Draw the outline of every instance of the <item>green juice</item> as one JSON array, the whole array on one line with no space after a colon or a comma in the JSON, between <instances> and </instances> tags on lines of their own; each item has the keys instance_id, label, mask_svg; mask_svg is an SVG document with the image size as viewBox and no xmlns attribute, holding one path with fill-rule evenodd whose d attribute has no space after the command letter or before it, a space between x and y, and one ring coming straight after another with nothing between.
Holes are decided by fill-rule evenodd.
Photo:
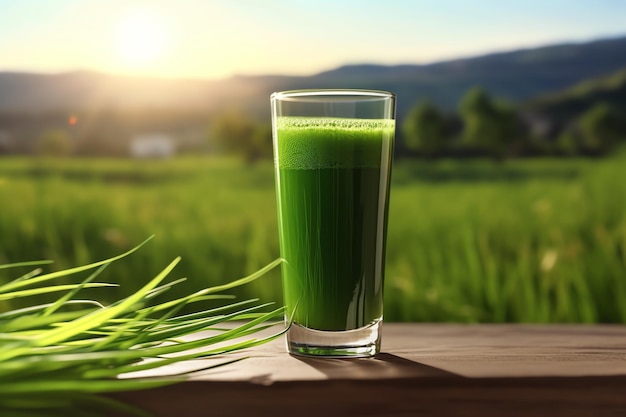
<instances>
[{"instance_id":1,"label":"green juice","mask_svg":"<svg viewBox=\"0 0 626 417\"><path fill-rule=\"evenodd\" d=\"M387 212L392 150L395 125L393 120L278 117L276 121L275 160L281 256L285 261L282 268L284 296L288 319L310 329L333 331L341 331L361 328L382 319L384 262Z\"/></svg>"}]
</instances>

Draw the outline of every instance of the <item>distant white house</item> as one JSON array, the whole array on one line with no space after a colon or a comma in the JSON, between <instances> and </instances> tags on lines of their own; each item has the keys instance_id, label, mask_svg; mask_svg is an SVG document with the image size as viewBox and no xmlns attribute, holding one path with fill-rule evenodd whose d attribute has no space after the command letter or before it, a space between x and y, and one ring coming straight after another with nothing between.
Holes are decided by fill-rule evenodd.
<instances>
[{"instance_id":1,"label":"distant white house","mask_svg":"<svg viewBox=\"0 0 626 417\"><path fill-rule=\"evenodd\" d=\"M130 153L133 158L165 158L173 156L176 151L173 138L169 135L161 133L152 133L150 134L140 134L132 138L130 145Z\"/></svg>"},{"instance_id":2,"label":"distant white house","mask_svg":"<svg viewBox=\"0 0 626 417\"><path fill-rule=\"evenodd\" d=\"M557 127L553 121L542 115L529 112L522 112L522 119L529 129L532 136L538 138L544 139L549 137L554 134Z\"/></svg>"}]
</instances>

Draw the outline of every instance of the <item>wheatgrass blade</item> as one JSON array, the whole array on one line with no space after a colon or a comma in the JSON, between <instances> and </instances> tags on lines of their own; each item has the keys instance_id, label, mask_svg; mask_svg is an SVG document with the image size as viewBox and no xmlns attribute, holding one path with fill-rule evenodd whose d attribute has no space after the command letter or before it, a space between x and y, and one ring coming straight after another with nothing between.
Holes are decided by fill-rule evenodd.
<instances>
[{"instance_id":1,"label":"wheatgrass blade","mask_svg":"<svg viewBox=\"0 0 626 417\"><path fill-rule=\"evenodd\" d=\"M36 276L40 274L43 270L42 268L37 268L17 278L10 282L8 283L16 283L27 280Z\"/></svg>"},{"instance_id":2,"label":"wheatgrass blade","mask_svg":"<svg viewBox=\"0 0 626 417\"><path fill-rule=\"evenodd\" d=\"M195 323L181 324L174 328L154 331L151 337L158 339L168 338L172 337L176 334L180 334L180 332L190 333L198 331L204 328L208 328L216 324L231 320L236 320L241 313L259 310L272 305L272 303L267 303L258 305L244 309L246 310L239 311L224 315L205 319Z\"/></svg>"},{"instance_id":3,"label":"wheatgrass blade","mask_svg":"<svg viewBox=\"0 0 626 417\"><path fill-rule=\"evenodd\" d=\"M260 339L253 339L237 342L214 349L210 350L194 352L189 354L179 355L172 357L163 357L159 356L155 357L150 361L116 368L117 374L112 370L102 369L87 371L84 377L93 378L98 378L114 376L123 373L128 373L155 369L167 365L184 361L196 359L203 359L257 346L266 343L279 337L284 333L284 330ZM239 332L237 338L248 336L276 325L276 323L269 325L263 326ZM202 370L207 370L218 366L222 366L222 363L217 365L207 367ZM194 373L201 370L197 369L188 373ZM233 362L239 361L244 358L234 359Z\"/></svg>"},{"instance_id":4,"label":"wheatgrass blade","mask_svg":"<svg viewBox=\"0 0 626 417\"><path fill-rule=\"evenodd\" d=\"M160 305L155 311L168 308L180 302L196 298L202 296L230 289L249 283L257 279L279 265L282 261L281 259L277 259L254 273L229 283L208 288L189 295Z\"/></svg>"},{"instance_id":5,"label":"wheatgrass blade","mask_svg":"<svg viewBox=\"0 0 626 417\"><path fill-rule=\"evenodd\" d=\"M43 316L48 316L57 310L69 300L82 289L87 285L100 274L103 270L107 268L111 263L106 263L99 267L75 288L68 292L49 307L43 312Z\"/></svg>"},{"instance_id":6,"label":"wheatgrass blade","mask_svg":"<svg viewBox=\"0 0 626 417\"><path fill-rule=\"evenodd\" d=\"M78 273L98 267L98 266L116 261L125 257L136 251L148 242L153 237L151 236L143 242L123 254L97 262L60 271L54 272L36 277L31 278L27 280L16 282L14 281L0 286L0 294L28 285L36 284L61 277Z\"/></svg>"},{"instance_id":7,"label":"wheatgrass blade","mask_svg":"<svg viewBox=\"0 0 626 417\"><path fill-rule=\"evenodd\" d=\"M164 321L166 323L178 323L196 319L200 318L204 318L212 314L226 311L244 306L259 301L259 299L255 298L217 307L210 309L178 316L170 318Z\"/></svg>"},{"instance_id":8,"label":"wheatgrass blade","mask_svg":"<svg viewBox=\"0 0 626 417\"><path fill-rule=\"evenodd\" d=\"M78 288L116 287L118 286L117 284L103 283L90 283L83 286L79 284L69 284L50 286L31 289L0 293L0 301L8 300L16 298L25 297L56 292L71 290Z\"/></svg>"},{"instance_id":9,"label":"wheatgrass blade","mask_svg":"<svg viewBox=\"0 0 626 417\"><path fill-rule=\"evenodd\" d=\"M181 278L157 287L145 294L145 299L150 299L155 297L169 290L170 289L174 286L183 282L187 280L186 278Z\"/></svg>"},{"instance_id":10,"label":"wheatgrass blade","mask_svg":"<svg viewBox=\"0 0 626 417\"><path fill-rule=\"evenodd\" d=\"M94 308L63 312L58 312L50 316L37 315L23 316L18 319L13 320L7 323L3 323L2 328L4 332L12 332L16 333L22 331L33 329L37 330L39 335L44 328L59 327L65 325L70 321L85 316L85 315L94 311Z\"/></svg>"},{"instance_id":11,"label":"wheatgrass blade","mask_svg":"<svg viewBox=\"0 0 626 417\"><path fill-rule=\"evenodd\" d=\"M44 304L22 308L8 311L0 313L0 321L8 319L13 319L18 316L37 313L37 312L45 310L55 303L47 303L49 304ZM100 308L104 308L104 305L96 301L92 300L69 300L64 303L64 305L68 305L75 304L73 305L85 304L94 306Z\"/></svg>"},{"instance_id":12,"label":"wheatgrass blade","mask_svg":"<svg viewBox=\"0 0 626 417\"><path fill-rule=\"evenodd\" d=\"M0 355L0 414L23 415L66 415L69 410L76 410L77 400L135 415L142 415L140 410L92 394L151 388L183 381L193 374L229 365L245 358L218 360L220 356L259 345L280 336L284 328L261 338L253 338L254 334L282 324L283 308L262 312L273 303L259 303L258 299L245 300L188 314L177 315L185 305L206 300L231 300L233 296L221 292L253 281L281 263L278 259L257 272L229 283L209 288L169 301L154 304L153 299L186 280L178 279L168 283L162 282L181 259L176 258L137 292L106 306L96 301L73 299L82 289L109 286L114 284L91 282L110 264L137 250L145 242L121 255L84 266L37 276L41 271L34 271L0 287L0 297L13 298L62 291L67 291L53 303L41 304L0 313L0 341L3 345ZM186 360L215 358L208 365L188 372L162 377L143 378L131 377L134 372L153 369ZM42 287L24 288L95 268L93 272L79 284L47 285ZM80 408L81 416L102 415L99 409ZM211 332L199 334L189 341L184 336L207 330ZM117 379L120 374L131 374L130 378ZM12 266L28 266L32 263L19 263Z\"/></svg>"},{"instance_id":13,"label":"wheatgrass blade","mask_svg":"<svg viewBox=\"0 0 626 417\"><path fill-rule=\"evenodd\" d=\"M54 262L50 260L40 260L38 261L30 261L13 263L5 264L0 264L0 270L3 269L15 268L19 267L30 266L35 266L49 264Z\"/></svg>"},{"instance_id":14,"label":"wheatgrass blade","mask_svg":"<svg viewBox=\"0 0 626 417\"><path fill-rule=\"evenodd\" d=\"M110 346L121 340L126 340L130 338L133 342L137 339L136 332L139 330L139 339L144 334L143 332L147 325L141 326L141 329L133 329L136 324L143 321L150 313L149 311L145 311L139 313L134 319L129 321L118 327L106 337L94 344L88 349L91 351L97 351L101 350L107 346ZM135 343L122 345L121 348L131 348Z\"/></svg>"},{"instance_id":15,"label":"wheatgrass blade","mask_svg":"<svg viewBox=\"0 0 626 417\"><path fill-rule=\"evenodd\" d=\"M67 326L44 333L41 337L35 340L34 344L38 346L43 346L59 342L89 329L96 327L103 322L120 314L127 308L142 300L145 293L157 286L179 262L181 258L179 256L173 261L160 273L142 288L119 304L114 306L96 311L73 322L73 326Z\"/></svg>"},{"instance_id":16,"label":"wheatgrass blade","mask_svg":"<svg viewBox=\"0 0 626 417\"><path fill-rule=\"evenodd\" d=\"M67 353L26 356L14 359L11 367L5 367L6 363L0 362L0 380L10 377L14 379L19 376L20 372L31 369L40 369L46 372L63 369L77 369L84 365L95 363L105 367L115 367L118 371L123 368L125 372L130 372L130 368L125 368L125 366L145 358L156 358L164 355L175 354L195 349L204 348L214 344L246 336L258 325L272 319L278 318L283 312L282 308L266 314L256 319L219 334L206 337L201 339L169 345L159 346L143 349L121 350L113 350L94 352L80 351L76 353ZM178 360L185 360L195 357L208 357L232 351L233 349L226 346L214 350L194 352L187 356L181 356ZM251 347L261 343L257 340L251 340L247 346ZM260 340L269 341L278 336L281 332ZM0 396L3 391L0 387Z\"/></svg>"},{"instance_id":17,"label":"wheatgrass blade","mask_svg":"<svg viewBox=\"0 0 626 417\"><path fill-rule=\"evenodd\" d=\"M116 369L119 372L115 373L109 369L105 369L91 370L84 373L84 377L89 379L108 378L118 376L121 374L139 372L158 368L183 361L204 358L201 353L194 353L192 354L184 355L168 358L156 358L152 360L124 367L120 367ZM202 371L218 368L229 364L239 362L247 357L242 357L212 364L201 368L188 371L170 374L167 376L179 377Z\"/></svg>"},{"instance_id":18,"label":"wheatgrass blade","mask_svg":"<svg viewBox=\"0 0 626 417\"><path fill-rule=\"evenodd\" d=\"M54 362L55 367L64 364L71 366L97 361L105 362L109 365L113 365L150 357L157 357L162 355L175 354L188 350L202 348L221 342L237 338L244 334L244 332L255 327L259 324L281 317L283 313L283 308L279 308L271 312L264 314L260 317L215 335L211 335L198 340L187 341L170 345L161 345L150 348L138 350L110 350L94 352L81 351L76 353L67 353L32 356L25 356L20 360L32 363L32 364ZM187 334L187 332L181 332L180 336Z\"/></svg>"}]
</instances>

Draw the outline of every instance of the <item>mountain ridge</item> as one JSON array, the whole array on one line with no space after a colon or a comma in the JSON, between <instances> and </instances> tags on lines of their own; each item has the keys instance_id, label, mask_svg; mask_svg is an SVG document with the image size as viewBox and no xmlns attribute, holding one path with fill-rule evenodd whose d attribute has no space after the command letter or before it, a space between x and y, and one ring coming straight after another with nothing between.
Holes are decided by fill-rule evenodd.
<instances>
[{"instance_id":1,"label":"mountain ridge","mask_svg":"<svg viewBox=\"0 0 626 417\"><path fill-rule=\"evenodd\" d=\"M202 109L210 113L225 107L237 106L259 117L267 117L268 97L273 91L312 88L355 88L389 90L398 94L398 116L402 117L415 102L427 98L448 111L455 108L465 91L475 85L480 85L492 95L514 102L521 102L543 94L561 90L587 79L604 76L626 67L626 35L584 42L567 42L535 48L523 48L510 51L503 51L425 64L406 64L390 65L370 63L344 65L308 76L282 75L235 75L224 79L164 78L106 74L98 71L82 70L48 74L13 71L0 71L0 112L36 112L107 108L130 109L145 108Z\"/></svg>"}]
</instances>

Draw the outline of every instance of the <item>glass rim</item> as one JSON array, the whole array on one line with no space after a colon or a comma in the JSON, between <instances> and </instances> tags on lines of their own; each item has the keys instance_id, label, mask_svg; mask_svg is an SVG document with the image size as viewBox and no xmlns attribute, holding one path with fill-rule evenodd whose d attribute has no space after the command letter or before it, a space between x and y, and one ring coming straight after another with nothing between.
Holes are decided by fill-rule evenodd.
<instances>
[{"instance_id":1,"label":"glass rim","mask_svg":"<svg viewBox=\"0 0 626 417\"><path fill-rule=\"evenodd\" d=\"M334 98L332 97L351 98L356 100L389 99L396 99L396 94L391 92L382 90L360 89L301 89L299 90L290 90L275 92L271 94L271 100L281 100L285 101L303 99L321 99L319 100Z\"/></svg>"}]
</instances>

